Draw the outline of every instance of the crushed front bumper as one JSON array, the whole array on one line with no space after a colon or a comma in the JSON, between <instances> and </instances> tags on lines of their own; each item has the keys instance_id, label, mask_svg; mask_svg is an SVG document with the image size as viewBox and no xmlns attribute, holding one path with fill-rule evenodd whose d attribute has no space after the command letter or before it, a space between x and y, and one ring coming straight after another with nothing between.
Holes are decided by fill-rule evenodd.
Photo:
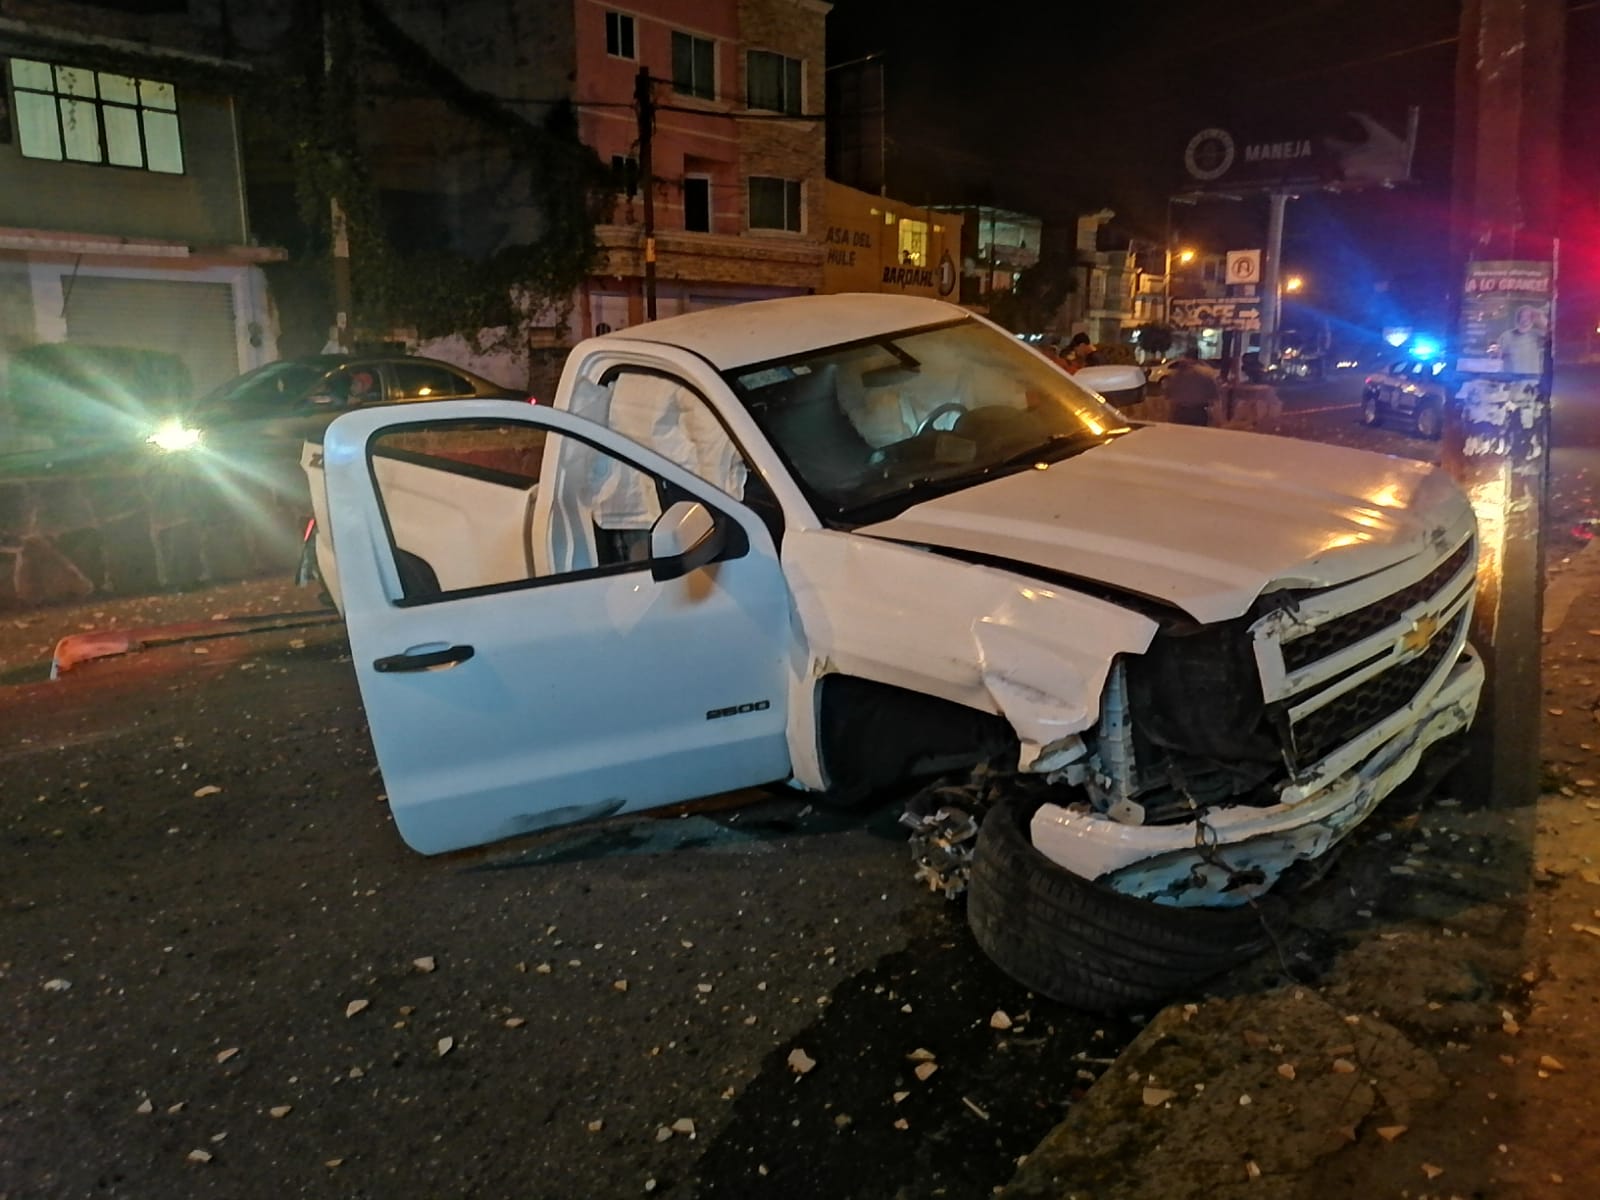
<instances>
[{"instance_id":1,"label":"crushed front bumper","mask_svg":"<svg viewBox=\"0 0 1600 1200\"><path fill-rule=\"evenodd\" d=\"M1356 828L1385 797L1412 775L1430 745L1471 725L1484 679L1484 668L1468 645L1436 690L1417 699L1358 741L1373 740L1353 765L1330 779L1313 772L1282 790L1283 802L1270 807L1226 806L1208 810L1200 821L1176 825L1142 826L1123 824L1084 807L1045 803L1032 817L1032 842L1044 856L1082 877L1099 880L1126 894L1180 907L1237 907L1269 890L1292 863L1319 857Z\"/></svg>"}]
</instances>

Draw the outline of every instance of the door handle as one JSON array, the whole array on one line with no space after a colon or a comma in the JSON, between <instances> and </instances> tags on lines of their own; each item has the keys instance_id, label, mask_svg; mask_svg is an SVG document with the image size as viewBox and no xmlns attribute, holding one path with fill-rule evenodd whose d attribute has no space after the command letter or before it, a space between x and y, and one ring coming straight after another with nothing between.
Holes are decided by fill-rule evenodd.
<instances>
[{"instance_id":1,"label":"door handle","mask_svg":"<svg viewBox=\"0 0 1600 1200\"><path fill-rule=\"evenodd\" d=\"M474 658L475 650L471 645L459 644L443 649L418 653L403 653L379 658L373 662L374 669L381 673L388 673L425 670L435 667L455 665Z\"/></svg>"}]
</instances>

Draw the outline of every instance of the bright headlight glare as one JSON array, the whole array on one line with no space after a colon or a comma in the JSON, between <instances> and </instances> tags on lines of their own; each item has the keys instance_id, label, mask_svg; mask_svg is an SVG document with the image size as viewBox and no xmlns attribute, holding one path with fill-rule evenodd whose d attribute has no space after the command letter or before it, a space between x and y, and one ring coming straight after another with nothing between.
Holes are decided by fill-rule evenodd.
<instances>
[{"instance_id":1,"label":"bright headlight glare","mask_svg":"<svg viewBox=\"0 0 1600 1200\"><path fill-rule=\"evenodd\" d=\"M165 452L176 452L195 448L202 440L201 430L185 426L181 421L171 420L164 423L146 438L146 442Z\"/></svg>"}]
</instances>

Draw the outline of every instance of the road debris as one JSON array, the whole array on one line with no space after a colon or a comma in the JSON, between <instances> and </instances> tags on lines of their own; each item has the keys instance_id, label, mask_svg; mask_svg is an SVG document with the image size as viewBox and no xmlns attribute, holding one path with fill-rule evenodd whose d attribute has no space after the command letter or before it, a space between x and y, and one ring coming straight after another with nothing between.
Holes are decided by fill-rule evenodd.
<instances>
[{"instance_id":1,"label":"road debris","mask_svg":"<svg viewBox=\"0 0 1600 1200\"><path fill-rule=\"evenodd\" d=\"M1004 1031L1013 1028L1013 1022L1009 1015L1002 1010L996 1010L989 1019L989 1026L993 1029Z\"/></svg>"},{"instance_id":2,"label":"road debris","mask_svg":"<svg viewBox=\"0 0 1600 1200\"><path fill-rule=\"evenodd\" d=\"M225 1063L239 1054L239 1047L231 1047L215 1053L215 1061L219 1064Z\"/></svg>"},{"instance_id":3,"label":"road debris","mask_svg":"<svg viewBox=\"0 0 1600 1200\"><path fill-rule=\"evenodd\" d=\"M436 1045L437 1056L441 1058L451 1052L455 1045L455 1039L450 1036L446 1036L439 1039Z\"/></svg>"},{"instance_id":4,"label":"road debris","mask_svg":"<svg viewBox=\"0 0 1600 1200\"><path fill-rule=\"evenodd\" d=\"M194 798L203 798L222 793L222 788L216 785L205 785L195 790L193 793Z\"/></svg>"},{"instance_id":5,"label":"road debris","mask_svg":"<svg viewBox=\"0 0 1600 1200\"><path fill-rule=\"evenodd\" d=\"M787 1060L787 1065L798 1075L805 1075L815 1068L817 1064L815 1060L802 1049L797 1048L790 1051Z\"/></svg>"},{"instance_id":6,"label":"road debris","mask_svg":"<svg viewBox=\"0 0 1600 1200\"><path fill-rule=\"evenodd\" d=\"M204 1149L197 1148L189 1151L185 1159L191 1163L204 1164L214 1161L212 1153Z\"/></svg>"},{"instance_id":7,"label":"road debris","mask_svg":"<svg viewBox=\"0 0 1600 1200\"><path fill-rule=\"evenodd\" d=\"M939 1069L937 1063L930 1061L926 1061L917 1064L913 1072L914 1076L920 1081L925 1082Z\"/></svg>"},{"instance_id":8,"label":"road debris","mask_svg":"<svg viewBox=\"0 0 1600 1200\"><path fill-rule=\"evenodd\" d=\"M292 1106L288 1105L273 1106L269 1110L269 1116L274 1119L281 1119L287 1116L292 1110Z\"/></svg>"},{"instance_id":9,"label":"road debris","mask_svg":"<svg viewBox=\"0 0 1600 1200\"><path fill-rule=\"evenodd\" d=\"M430 973L436 970L436 961L435 957L430 955L416 958L412 960L412 964L415 969L422 973Z\"/></svg>"},{"instance_id":10,"label":"road debris","mask_svg":"<svg viewBox=\"0 0 1600 1200\"><path fill-rule=\"evenodd\" d=\"M368 999L356 999L347 1003L345 1010L345 1016L347 1019L352 1017L367 1009L370 1003Z\"/></svg>"},{"instance_id":11,"label":"road debris","mask_svg":"<svg viewBox=\"0 0 1600 1200\"><path fill-rule=\"evenodd\" d=\"M1177 1093L1173 1090L1147 1086L1142 1090L1142 1100L1145 1107L1159 1107L1174 1099Z\"/></svg>"}]
</instances>

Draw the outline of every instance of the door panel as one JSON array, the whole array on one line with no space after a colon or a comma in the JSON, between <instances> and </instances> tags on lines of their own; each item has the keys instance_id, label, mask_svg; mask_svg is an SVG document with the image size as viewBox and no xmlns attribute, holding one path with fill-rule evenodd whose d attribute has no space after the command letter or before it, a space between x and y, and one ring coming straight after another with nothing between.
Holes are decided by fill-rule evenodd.
<instances>
[{"instance_id":1,"label":"door panel","mask_svg":"<svg viewBox=\"0 0 1600 1200\"><path fill-rule=\"evenodd\" d=\"M496 401L458 401L348 414L331 425L324 447L329 509L353 657L395 823L406 843L425 854L457 849L580 819L654 806L788 776L786 692L790 599L770 538L755 516L680 468L602 427L564 412ZM438 589L423 595L404 581L406 565L390 531L402 506L417 519L420 495L468 495L456 473L483 469L478 451L450 458L452 435L481 439L484 424L585 444L599 468L571 475L568 490L592 487L609 466L642 473L664 488L700 500L735 533L722 560L676 579L656 582L632 532L605 528L604 513L578 495L565 509L593 519L594 555L577 571L534 565L531 548L547 535L535 522L524 527L522 578L474 580L469 571L459 588L438 572ZM426 438L436 458L434 474L413 454L403 496L385 494L384 472L370 469L391 437Z\"/></svg>"}]
</instances>

